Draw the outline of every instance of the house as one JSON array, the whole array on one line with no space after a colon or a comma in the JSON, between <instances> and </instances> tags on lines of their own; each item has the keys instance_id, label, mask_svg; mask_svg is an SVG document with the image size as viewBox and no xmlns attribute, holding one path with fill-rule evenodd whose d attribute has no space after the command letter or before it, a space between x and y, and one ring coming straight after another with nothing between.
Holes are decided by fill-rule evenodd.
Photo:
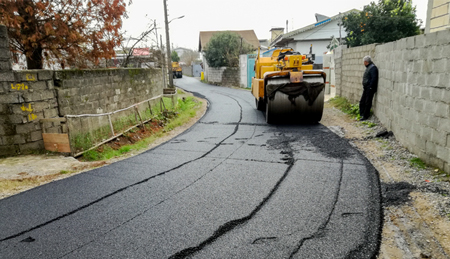
<instances>
[{"instance_id":1,"label":"house","mask_svg":"<svg viewBox=\"0 0 450 259\"><path fill-rule=\"evenodd\" d=\"M303 54L308 54L311 50L315 64L323 64L323 55L328 51L327 47L333 38L345 38L347 34L343 28L339 25L343 17L351 12L359 12L355 9L330 17L325 16L320 14L316 14L316 23L307 26L284 34L281 34L272 41L270 47L290 47Z\"/></svg>"},{"instance_id":2,"label":"house","mask_svg":"<svg viewBox=\"0 0 450 259\"><path fill-rule=\"evenodd\" d=\"M425 33L430 33L435 32L441 30L450 29L450 0L446 0L438 1L428 0L428 5L426 22Z\"/></svg>"}]
</instances>

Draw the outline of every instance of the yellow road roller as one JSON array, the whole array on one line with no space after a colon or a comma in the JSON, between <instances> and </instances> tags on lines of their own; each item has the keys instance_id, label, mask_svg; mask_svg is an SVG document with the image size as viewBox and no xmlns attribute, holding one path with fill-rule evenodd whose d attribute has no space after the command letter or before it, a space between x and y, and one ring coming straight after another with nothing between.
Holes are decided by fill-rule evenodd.
<instances>
[{"instance_id":1,"label":"yellow road roller","mask_svg":"<svg viewBox=\"0 0 450 259\"><path fill-rule=\"evenodd\" d=\"M324 93L326 74L320 70L313 70L313 63L311 59L306 56L294 51L292 48L280 48L272 50L271 57L261 57L259 51L255 63L255 77L252 78L252 93L255 97L256 107L258 110L265 111L267 123L316 123L320 121L322 117L324 104Z\"/></svg>"},{"instance_id":2,"label":"yellow road roller","mask_svg":"<svg viewBox=\"0 0 450 259\"><path fill-rule=\"evenodd\" d=\"M179 64L178 62L172 62L172 66L173 78L182 78L182 68Z\"/></svg>"}]
</instances>

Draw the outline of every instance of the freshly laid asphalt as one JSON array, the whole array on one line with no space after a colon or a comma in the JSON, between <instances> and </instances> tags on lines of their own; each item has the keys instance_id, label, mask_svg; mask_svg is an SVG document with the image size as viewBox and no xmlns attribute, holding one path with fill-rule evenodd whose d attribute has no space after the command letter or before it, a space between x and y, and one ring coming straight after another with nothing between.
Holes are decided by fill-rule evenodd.
<instances>
[{"instance_id":1,"label":"freshly laid asphalt","mask_svg":"<svg viewBox=\"0 0 450 259\"><path fill-rule=\"evenodd\" d=\"M184 133L158 147L131 158L61 180L0 200L0 258L267 258L375 258L378 252L381 234L382 214L378 173L366 158L341 138L322 125L270 125L265 123L264 114L256 110L254 98L249 91L206 85L193 78L185 77L174 81L177 86L207 99L209 103L208 111L200 121Z\"/></svg>"}]
</instances>

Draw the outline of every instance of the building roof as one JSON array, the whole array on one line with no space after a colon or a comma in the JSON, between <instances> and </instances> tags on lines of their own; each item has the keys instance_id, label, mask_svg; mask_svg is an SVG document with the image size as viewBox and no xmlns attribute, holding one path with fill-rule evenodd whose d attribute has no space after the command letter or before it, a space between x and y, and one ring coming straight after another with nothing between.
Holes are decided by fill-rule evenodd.
<instances>
[{"instance_id":1,"label":"building roof","mask_svg":"<svg viewBox=\"0 0 450 259\"><path fill-rule=\"evenodd\" d=\"M271 47L277 44L282 44L289 41L293 40L293 37L299 34L316 28L324 25L332 21L340 19L344 16L352 12L358 12L360 11L356 9L352 9L352 10L347 11L336 15L331 17L327 17L319 14L315 14L317 22L301 28L279 36L271 43Z\"/></svg>"},{"instance_id":2,"label":"building roof","mask_svg":"<svg viewBox=\"0 0 450 259\"><path fill-rule=\"evenodd\" d=\"M254 31L255 30L242 30L238 31L227 31L236 33L241 37L243 38L245 42L251 45L256 49L260 46L259 41ZM213 35L220 32L226 32L224 31L201 31L199 37L199 52L201 52L205 47L208 43Z\"/></svg>"},{"instance_id":3,"label":"building roof","mask_svg":"<svg viewBox=\"0 0 450 259\"><path fill-rule=\"evenodd\" d=\"M284 32L284 28L282 27L275 27L277 28L273 28L269 31L278 30L283 30Z\"/></svg>"}]
</instances>

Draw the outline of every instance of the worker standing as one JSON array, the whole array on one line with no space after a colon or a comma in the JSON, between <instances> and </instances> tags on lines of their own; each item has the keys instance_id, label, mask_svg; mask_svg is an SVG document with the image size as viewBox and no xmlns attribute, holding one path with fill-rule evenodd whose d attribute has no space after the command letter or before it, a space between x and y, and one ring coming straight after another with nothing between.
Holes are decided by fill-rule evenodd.
<instances>
[{"instance_id":1,"label":"worker standing","mask_svg":"<svg viewBox=\"0 0 450 259\"><path fill-rule=\"evenodd\" d=\"M370 112L372 105L372 101L375 94L377 90L378 80L378 69L373 62L371 56L365 56L363 59L364 64L366 67L363 77L363 93L359 104L360 116L360 121L367 120L370 116Z\"/></svg>"}]
</instances>

